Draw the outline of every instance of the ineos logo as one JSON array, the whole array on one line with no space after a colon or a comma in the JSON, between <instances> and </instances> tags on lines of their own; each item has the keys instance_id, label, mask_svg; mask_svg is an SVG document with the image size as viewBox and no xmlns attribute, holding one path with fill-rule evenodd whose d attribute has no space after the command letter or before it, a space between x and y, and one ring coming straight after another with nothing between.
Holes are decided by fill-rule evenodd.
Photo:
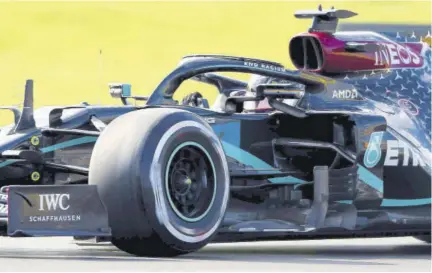
<instances>
[{"instance_id":1,"label":"ineos logo","mask_svg":"<svg viewBox=\"0 0 432 273\"><path fill-rule=\"evenodd\" d=\"M379 50L375 52L375 65L382 65L386 64L391 65L421 65L421 58L408 47L407 46L403 46L399 44L386 44L378 44Z\"/></svg>"},{"instance_id":2,"label":"ineos logo","mask_svg":"<svg viewBox=\"0 0 432 273\"><path fill-rule=\"evenodd\" d=\"M71 206L66 203L70 200L70 194L40 194L39 197L39 211L43 211L47 210L50 211L57 210L57 208L64 211L69 209L70 207Z\"/></svg>"}]
</instances>

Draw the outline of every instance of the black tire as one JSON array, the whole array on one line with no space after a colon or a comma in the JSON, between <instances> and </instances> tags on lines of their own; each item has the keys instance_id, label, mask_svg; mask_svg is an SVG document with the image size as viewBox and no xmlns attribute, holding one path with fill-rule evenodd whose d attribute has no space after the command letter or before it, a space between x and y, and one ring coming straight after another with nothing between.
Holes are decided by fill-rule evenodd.
<instances>
[{"instance_id":1,"label":"black tire","mask_svg":"<svg viewBox=\"0 0 432 273\"><path fill-rule=\"evenodd\" d=\"M431 244L431 235L422 235L418 236L413 236L417 239L429 244Z\"/></svg>"},{"instance_id":2,"label":"black tire","mask_svg":"<svg viewBox=\"0 0 432 273\"><path fill-rule=\"evenodd\" d=\"M229 196L229 170L221 144L209 125L198 116L190 112L176 109L160 108L153 108L132 112L119 117L108 125L95 144L89 167L89 184L97 185L100 196L108 211L109 223L112 230L112 243L123 251L140 256L174 256L198 250L209 242L216 233L224 216ZM188 199L199 201L193 205L186 205L192 202ZM185 186L189 190L183 199ZM201 176L196 175L198 169Z\"/></svg>"}]
</instances>

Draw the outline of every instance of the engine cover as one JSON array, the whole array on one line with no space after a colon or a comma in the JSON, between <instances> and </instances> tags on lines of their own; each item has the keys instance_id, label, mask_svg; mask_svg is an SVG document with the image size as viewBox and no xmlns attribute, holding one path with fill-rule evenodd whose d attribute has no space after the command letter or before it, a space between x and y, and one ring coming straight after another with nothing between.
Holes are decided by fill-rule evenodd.
<instances>
[{"instance_id":1,"label":"engine cover","mask_svg":"<svg viewBox=\"0 0 432 273\"><path fill-rule=\"evenodd\" d=\"M331 33L325 32L311 32L299 34L291 39L289 45L289 52L292 62L297 69L325 73L337 73L379 69L402 68L414 68L423 66L424 62L421 56L425 43L398 43L378 33L372 32L354 31L342 32Z\"/></svg>"}]
</instances>

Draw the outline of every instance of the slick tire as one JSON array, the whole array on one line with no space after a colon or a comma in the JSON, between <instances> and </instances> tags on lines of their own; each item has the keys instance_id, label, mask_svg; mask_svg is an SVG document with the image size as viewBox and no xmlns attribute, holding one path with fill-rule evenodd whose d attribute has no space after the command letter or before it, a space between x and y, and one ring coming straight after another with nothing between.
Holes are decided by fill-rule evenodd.
<instances>
[{"instance_id":1,"label":"slick tire","mask_svg":"<svg viewBox=\"0 0 432 273\"><path fill-rule=\"evenodd\" d=\"M149 256L170 257L195 251L206 245L216 233L225 214L229 195L229 174L228 165L220 142L208 124L195 114L183 110L162 108L152 108L132 112L118 117L108 125L96 142L91 158L89 170L89 184L97 186L99 194L107 210L112 231L112 243L121 250L137 256Z\"/></svg>"}]
</instances>

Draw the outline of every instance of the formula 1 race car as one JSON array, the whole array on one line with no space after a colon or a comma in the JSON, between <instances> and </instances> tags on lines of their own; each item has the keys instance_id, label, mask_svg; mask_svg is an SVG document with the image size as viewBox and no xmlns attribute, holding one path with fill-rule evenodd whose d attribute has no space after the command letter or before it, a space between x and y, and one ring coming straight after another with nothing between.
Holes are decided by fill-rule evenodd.
<instances>
[{"instance_id":1,"label":"formula 1 race car","mask_svg":"<svg viewBox=\"0 0 432 273\"><path fill-rule=\"evenodd\" d=\"M78 238L106 238L122 251L141 256L173 256L195 251L211 242L401 236L413 236L430 243L431 220L431 48L424 42L406 42L375 32L336 32L338 20L357 15L347 10L316 10L295 13L296 18L310 18L314 21L308 32L297 35L290 40L289 53L296 70L288 70L278 63L250 58L215 55L196 55L184 57L178 66L160 83L149 97L132 96L130 84L110 84L111 95L122 100L124 106L94 106L86 104L60 107L44 107L33 112L33 80L26 81L24 108L2 107L15 113L15 123L0 129L0 204L0 227L6 236L74 236ZM211 107L200 91L190 94L180 103L172 97L186 79L216 86L220 93ZM221 72L251 73L249 82L229 77ZM143 105L132 104L131 100L146 101Z\"/></svg>"}]
</instances>

